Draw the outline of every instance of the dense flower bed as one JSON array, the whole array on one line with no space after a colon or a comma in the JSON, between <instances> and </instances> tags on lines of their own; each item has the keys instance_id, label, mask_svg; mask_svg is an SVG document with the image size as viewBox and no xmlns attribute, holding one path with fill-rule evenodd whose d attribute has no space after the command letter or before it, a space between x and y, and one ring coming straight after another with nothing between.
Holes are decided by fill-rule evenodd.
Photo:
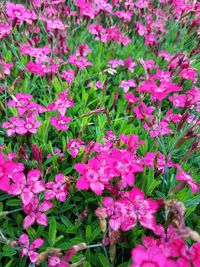
<instances>
[{"instance_id":1,"label":"dense flower bed","mask_svg":"<svg viewBox=\"0 0 200 267\"><path fill-rule=\"evenodd\" d=\"M200 267L200 193L199 189L200 107L199 73L200 2L191 0L76 0L72 1L58 0L30 0L28 1L3 1L0 7L0 40L1 44L0 65L0 102L1 106L0 153L0 261L3 267L26 266L73 267L77 266L160 267Z\"/></svg>"}]
</instances>

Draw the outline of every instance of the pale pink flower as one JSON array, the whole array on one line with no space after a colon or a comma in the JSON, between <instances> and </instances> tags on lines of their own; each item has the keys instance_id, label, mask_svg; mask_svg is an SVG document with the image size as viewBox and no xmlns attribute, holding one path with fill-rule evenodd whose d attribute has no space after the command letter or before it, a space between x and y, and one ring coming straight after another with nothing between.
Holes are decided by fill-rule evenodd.
<instances>
[{"instance_id":1,"label":"pale pink flower","mask_svg":"<svg viewBox=\"0 0 200 267\"><path fill-rule=\"evenodd\" d=\"M126 94L128 92L130 88L136 87L135 81L131 79L127 80L124 80L120 82L119 87L120 88L122 88Z\"/></svg>"},{"instance_id":2,"label":"pale pink flower","mask_svg":"<svg viewBox=\"0 0 200 267\"><path fill-rule=\"evenodd\" d=\"M118 67L119 66L124 66L124 61L122 60L112 59L114 60L110 60L108 63L108 65L109 65L114 69Z\"/></svg>"}]
</instances>

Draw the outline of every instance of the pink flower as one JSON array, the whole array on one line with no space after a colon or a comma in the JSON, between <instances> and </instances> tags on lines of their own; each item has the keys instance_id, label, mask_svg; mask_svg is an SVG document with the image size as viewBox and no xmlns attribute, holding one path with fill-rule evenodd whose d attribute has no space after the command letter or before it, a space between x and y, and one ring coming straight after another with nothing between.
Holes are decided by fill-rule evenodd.
<instances>
[{"instance_id":1,"label":"pink flower","mask_svg":"<svg viewBox=\"0 0 200 267\"><path fill-rule=\"evenodd\" d=\"M20 45L20 51L21 55L27 54L28 55L36 58L36 63L41 64L43 62L48 62L50 61L50 57L46 56L53 51L47 46L42 47L44 48L38 48L32 47L29 43L25 43L25 44Z\"/></svg>"},{"instance_id":2,"label":"pink flower","mask_svg":"<svg viewBox=\"0 0 200 267\"><path fill-rule=\"evenodd\" d=\"M58 98L51 104L49 104L47 109L51 111L54 110L58 110L59 112L62 116L66 116L65 115L67 108L69 108L73 106L74 106L74 105L73 101L69 100L67 96L66 90L62 91L64 92L58 94Z\"/></svg>"},{"instance_id":3,"label":"pink flower","mask_svg":"<svg viewBox=\"0 0 200 267\"><path fill-rule=\"evenodd\" d=\"M6 13L8 17L8 19L11 23L15 18L19 21L17 22L24 22L24 21L28 23L28 24L32 24L35 19L36 21L37 17L34 11L32 10L26 9L23 5L19 4L12 3L7 1L6 4Z\"/></svg>"},{"instance_id":4,"label":"pink flower","mask_svg":"<svg viewBox=\"0 0 200 267\"><path fill-rule=\"evenodd\" d=\"M31 245L30 246L28 235L26 234L22 234L19 238L18 242L21 247L22 247L22 257L27 256L29 257L31 262L36 264L39 254L35 252L35 249L37 249L41 247L43 245L44 241L43 239L39 238L35 239Z\"/></svg>"},{"instance_id":5,"label":"pink flower","mask_svg":"<svg viewBox=\"0 0 200 267\"><path fill-rule=\"evenodd\" d=\"M123 89L125 93L127 93L131 87L136 87L136 85L134 81L135 80L130 79L128 80L124 80L120 82L119 88L122 88Z\"/></svg>"},{"instance_id":6,"label":"pink flower","mask_svg":"<svg viewBox=\"0 0 200 267\"><path fill-rule=\"evenodd\" d=\"M35 197L28 205L24 205L22 206L24 211L27 215L24 219L23 225L24 229L26 229L28 228L36 222L41 225L47 226L48 224L48 222L46 214L43 212L47 211L53 207L53 203L49 202L50 201L45 201L41 204L39 206L39 201L38 197Z\"/></svg>"},{"instance_id":7,"label":"pink flower","mask_svg":"<svg viewBox=\"0 0 200 267\"><path fill-rule=\"evenodd\" d=\"M95 15L96 17L96 12L93 6L93 4L94 3L83 0L76 0L76 4L78 8L79 7L80 9L80 13L81 15L89 17L90 19L94 19Z\"/></svg>"},{"instance_id":8,"label":"pink flower","mask_svg":"<svg viewBox=\"0 0 200 267\"><path fill-rule=\"evenodd\" d=\"M63 202L65 201L68 194L67 189L66 183L65 180L65 176L62 174L60 173L55 176L55 182L47 182L45 186L47 189L45 193L45 200L50 200L54 198L55 198L60 201Z\"/></svg>"},{"instance_id":9,"label":"pink flower","mask_svg":"<svg viewBox=\"0 0 200 267\"><path fill-rule=\"evenodd\" d=\"M142 102L139 106L134 107L134 111L135 115L138 119L143 119L147 118L151 120L152 119L152 115L151 115L153 112L155 108L153 107L147 107L145 103Z\"/></svg>"},{"instance_id":10,"label":"pink flower","mask_svg":"<svg viewBox=\"0 0 200 267\"><path fill-rule=\"evenodd\" d=\"M10 117L10 122L5 122L2 124L2 128L7 128L7 135L10 136L16 133L20 135L24 135L27 133L33 133L33 134L37 132L37 128L42 124L40 122L36 121L35 117L32 115L30 115L26 117L26 120L21 119L17 117Z\"/></svg>"},{"instance_id":11,"label":"pink flower","mask_svg":"<svg viewBox=\"0 0 200 267\"><path fill-rule=\"evenodd\" d=\"M118 67L119 66L124 66L124 61L122 60L112 59L114 60L110 60L108 63L108 65L109 65L114 69Z\"/></svg>"},{"instance_id":12,"label":"pink flower","mask_svg":"<svg viewBox=\"0 0 200 267\"><path fill-rule=\"evenodd\" d=\"M137 65L134 61L133 63L131 57L128 57L125 61L125 65L128 70L132 73L134 72L133 66L134 67Z\"/></svg>"},{"instance_id":13,"label":"pink flower","mask_svg":"<svg viewBox=\"0 0 200 267\"><path fill-rule=\"evenodd\" d=\"M130 22L132 17L132 12L126 11L122 11L124 10L120 11L116 11L112 14L114 15L121 19L123 19L127 22Z\"/></svg>"},{"instance_id":14,"label":"pink flower","mask_svg":"<svg viewBox=\"0 0 200 267\"><path fill-rule=\"evenodd\" d=\"M1 22L0 23L0 40L1 40L8 35L11 34L12 30L12 27L8 24Z\"/></svg>"},{"instance_id":15,"label":"pink flower","mask_svg":"<svg viewBox=\"0 0 200 267\"><path fill-rule=\"evenodd\" d=\"M63 70L62 73L61 77L65 79L68 86L69 86L73 83L75 76L74 72L70 67L67 71Z\"/></svg>"},{"instance_id":16,"label":"pink flower","mask_svg":"<svg viewBox=\"0 0 200 267\"><path fill-rule=\"evenodd\" d=\"M60 115L59 117L52 117L50 120L51 125L55 126L58 131L67 130L68 130L69 126L68 125L72 120L73 119L65 116Z\"/></svg>"},{"instance_id":17,"label":"pink flower","mask_svg":"<svg viewBox=\"0 0 200 267\"><path fill-rule=\"evenodd\" d=\"M162 82L159 86L154 82L150 82L146 81L141 84L141 86L135 91L142 92L146 92L151 93L153 97L155 97L156 100L161 101L170 93L175 92L181 91L182 89L182 88L175 84L168 82Z\"/></svg>"},{"instance_id":18,"label":"pink flower","mask_svg":"<svg viewBox=\"0 0 200 267\"><path fill-rule=\"evenodd\" d=\"M66 61L74 65L80 69L83 69L88 66L92 66L94 65L90 62L88 60L86 57L80 56L79 58L75 55L70 55L69 59Z\"/></svg>"},{"instance_id":19,"label":"pink flower","mask_svg":"<svg viewBox=\"0 0 200 267\"><path fill-rule=\"evenodd\" d=\"M77 185L76 183L76 188L80 190L88 190L89 188L93 191L98 195L101 195L104 189L104 184L101 180L101 177L99 172L100 162L96 159L90 159L87 166L85 163L77 163L75 166L76 171L82 175L82 176L78 178Z\"/></svg>"},{"instance_id":20,"label":"pink flower","mask_svg":"<svg viewBox=\"0 0 200 267\"><path fill-rule=\"evenodd\" d=\"M130 266L133 267L178 267L178 265L174 262L171 260L167 259L162 250L163 249L156 247L158 246L153 246L147 249L140 245L137 246L137 247L132 250L132 258L134 263Z\"/></svg>"},{"instance_id":21,"label":"pink flower","mask_svg":"<svg viewBox=\"0 0 200 267\"><path fill-rule=\"evenodd\" d=\"M60 19L56 19L52 20L48 19L46 21L47 25L47 29L51 31L54 30L66 30L67 26L68 25L64 25L62 21Z\"/></svg>"},{"instance_id":22,"label":"pink flower","mask_svg":"<svg viewBox=\"0 0 200 267\"><path fill-rule=\"evenodd\" d=\"M9 193L13 195L20 195L23 203L25 205L27 205L33 200L34 196L44 191L45 190L45 186L44 184L40 179L41 174L39 170L35 169L28 172L27 176L27 180L26 178L24 174L25 173L20 172L18 173L14 173L12 177L12 181L15 182L11 184L9 189Z\"/></svg>"},{"instance_id":23,"label":"pink flower","mask_svg":"<svg viewBox=\"0 0 200 267\"><path fill-rule=\"evenodd\" d=\"M180 76L184 79L191 80L194 82L197 80L197 76L198 74L196 70L191 68L187 68L189 69L184 69L180 72Z\"/></svg>"},{"instance_id":24,"label":"pink flower","mask_svg":"<svg viewBox=\"0 0 200 267\"><path fill-rule=\"evenodd\" d=\"M145 199L144 193L138 188L134 188L130 191L124 192L119 200L115 201L110 197L105 197L103 200L103 206L99 207L96 211L96 215L106 217L104 218L110 217L109 222L110 227L115 231L122 229L122 231L127 231L135 227L138 219L142 226L155 231L156 229L156 222L154 214L155 214L158 208L157 202L151 199Z\"/></svg>"},{"instance_id":25,"label":"pink flower","mask_svg":"<svg viewBox=\"0 0 200 267\"><path fill-rule=\"evenodd\" d=\"M81 56L86 57L89 53L93 52L88 48L88 45L86 44L80 44L78 48L78 50L76 50L75 55L77 56Z\"/></svg>"},{"instance_id":26,"label":"pink flower","mask_svg":"<svg viewBox=\"0 0 200 267\"><path fill-rule=\"evenodd\" d=\"M133 104L137 103L140 99L141 98L135 97L135 95L130 93L128 94L126 94L124 95L126 100L130 103Z\"/></svg>"},{"instance_id":27,"label":"pink flower","mask_svg":"<svg viewBox=\"0 0 200 267\"><path fill-rule=\"evenodd\" d=\"M175 94L172 95L174 96L170 96L169 99L173 104L174 107L185 107L187 101L187 97L188 96L184 95L179 94L181 95Z\"/></svg>"},{"instance_id":28,"label":"pink flower","mask_svg":"<svg viewBox=\"0 0 200 267\"><path fill-rule=\"evenodd\" d=\"M185 181L191 188L193 193L197 193L198 189L199 191L199 186L193 178L187 173L183 171L179 172L176 176L176 179L180 181Z\"/></svg>"},{"instance_id":29,"label":"pink flower","mask_svg":"<svg viewBox=\"0 0 200 267\"><path fill-rule=\"evenodd\" d=\"M42 76L46 75L45 71L41 64L36 63L32 62L29 62L26 67L29 72L35 74L37 74L42 77Z\"/></svg>"},{"instance_id":30,"label":"pink flower","mask_svg":"<svg viewBox=\"0 0 200 267\"><path fill-rule=\"evenodd\" d=\"M10 181L15 173L22 173L24 169L24 165L21 163L16 163L11 160L6 160L4 155L1 152L0 155L0 190L6 191L7 193L10 187Z\"/></svg>"},{"instance_id":31,"label":"pink flower","mask_svg":"<svg viewBox=\"0 0 200 267\"><path fill-rule=\"evenodd\" d=\"M67 144L66 148L70 150L70 153L73 158L77 158L76 157L78 154L80 150L80 149L84 147L84 142L82 140L78 139L78 140L74 138L75 139L70 139Z\"/></svg>"},{"instance_id":32,"label":"pink flower","mask_svg":"<svg viewBox=\"0 0 200 267\"><path fill-rule=\"evenodd\" d=\"M169 122L168 122L164 120L163 119L160 123L156 122L155 121L151 128L150 126L149 128L149 124L148 126L146 122L144 125L144 127L145 129L150 131L150 134L151 138L155 138L157 136L161 136L169 134L173 134L173 132L170 128L169 130Z\"/></svg>"},{"instance_id":33,"label":"pink flower","mask_svg":"<svg viewBox=\"0 0 200 267\"><path fill-rule=\"evenodd\" d=\"M10 70L13 66L13 64L11 63L6 63L4 60L0 59L0 65L1 63L3 67L1 72L0 73L0 81L3 77L3 74L7 76L10 76Z\"/></svg>"},{"instance_id":34,"label":"pink flower","mask_svg":"<svg viewBox=\"0 0 200 267\"><path fill-rule=\"evenodd\" d=\"M17 93L14 100L10 100L7 105L9 106L16 107L19 114L21 116L25 113L34 113L32 114L42 113L46 111L45 107L34 102L30 102L32 99L32 95L29 94Z\"/></svg>"}]
</instances>

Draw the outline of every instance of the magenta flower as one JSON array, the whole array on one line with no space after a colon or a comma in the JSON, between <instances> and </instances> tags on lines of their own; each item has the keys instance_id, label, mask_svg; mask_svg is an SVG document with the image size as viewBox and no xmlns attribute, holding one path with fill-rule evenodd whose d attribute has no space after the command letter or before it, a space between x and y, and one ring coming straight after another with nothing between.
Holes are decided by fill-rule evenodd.
<instances>
[{"instance_id":1,"label":"magenta flower","mask_svg":"<svg viewBox=\"0 0 200 267\"><path fill-rule=\"evenodd\" d=\"M189 69L183 69L180 73L180 75L183 79L190 80L194 82L198 79L197 78L198 73L195 69L191 68L187 68Z\"/></svg>"},{"instance_id":2,"label":"magenta flower","mask_svg":"<svg viewBox=\"0 0 200 267\"><path fill-rule=\"evenodd\" d=\"M140 98L134 96L136 95L129 93L124 95L126 99L129 103L133 104L137 103L140 99Z\"/></svg>"},{"instance_id":3,"label":"magenta flower","mask_svg":"<svg viewBox=\"0 0 200 267\"><path fill-rule=\"evenodd\" d=\"M76 4L78 8L79 6L80 10L80 15L86 16L90 18L90 19L94 19L94 17L95 17L97 13L96 10L95 10L92 2L90 2L83 0L76 0Z\"/></svg>"},{"instance_id":4,"label":"magenta flower","mask_svg":"<svg viewBox=\"0 0 200 267\"><path fill-rule=\"evenodd\" d=\"M51 104L49 104L47 109L51 111L54 110L58 110L61 115L64 116L65 116L65 115L67 108L69 108L73 106L74 106L74 105L73 101L69 100L66 93L66 90L62 91L64 92L58 94L58 98Z\"/></svg>"},{"instance_id":5,"label":"magenta flower","mask_svg":"<svg viewBox=\"0 0 200 267\"><path fill-rule=\"evenodd\" d=\"M22 257L27 256L28 256L30 260L32 263L36 263L39 255L36 251L34 250L39 248L43 245L44 241L44 240L40 238L35 239L32 244L30 244L28 235L26 234L22 234L19 238L18 243L22 248Z\"/></svg>"},{"instance_id":6,"label":"magenta flower","mask_svg":"<svg viewBox=\"0 0 200 267\"><path fill-rule=\"evenodd\" d=\"M102 216L105 218L109 217L109 226L115 231L122 229L122 231L127 231L135 227L138 219L141 225L146 228L150 229L155 232L157 227L154 213L155 214L158 208L157 202L149 198L145 199L144 193L138 188L134 188L130 191L124 192L119 200L115 201L110 197L103 198L103 205L96 210L97 217Z\"/></svg>"},{"instance_id":7,"label":"magenta flower","mask_svg":"<svg viewBox=\"0 0 200 267\"><path fill-rule=\"evenodd\" d=\"M93 52L88 48L88 45L86 44L80 44L78 48L78 50L76 50L75 55L77 56L81 56L86 57L89 53Z\"/></svg>"},{"instance_id":8,"label":"magenta flower","mask_svg":"<svg viewBox=\"0 0 200 267\"><path fill-rule=\"evenodd\" d=\"M24 165L21 163L16 163L11 160L6 160L3 154L1 152L0 155L0 190L2 190L6 192L8 192L10 187L10 181L15 173L22 173L24 169Z\"/></svg>"},{"instance_id":9,"label":"magenta flower","mask_svg":"<svg viewBox=\"0 0 200 267\"><path fill-rule=\"evenodd\" d=\"M82 175L82 176L78 178L77 185L76 183L76 188L80 190L88 190L89 188L93 191L98 195L101 195L104 189L105 184L104 179L99 173L100 163L97 159L94 158L89 160L88 165L87 165L84 163L77 163L75 166L76 171Z\"/></svg>"},{"instance_id":10,"label":"magenta flower","mask_svg":"<svg viewBox=\"0 0 200 267\"><path fill-rule=\"evenodd\" d=\"M122 60L112 59L114 60L110 60L108 63L108 65L109 65L114 69L118 67L119 66L124 66L124 61Z\"/></svg>"},{"instance_id":11,"label":"magenta flower","mask_svg":"<svg viewBox=\"0 0 200 267\"><path fill-rule=\"evenodd\" d=\"M15 18L16 20L17 18L18 22L27 22L28 24L32 24L35 19L36 21L37 17L34 11L32 10L26 9L23 5L19 4L12 3L7 1L6 4L6 13L8 17L8 19L11 23Z\"/></svg>"},{"instance_id":12,"label":"magenta flower","mask_svg":"<svg viewBox=\"0 0 200 267\"><path fill-rule=\"evenodd\" d=\"M21 135L25 135L27 133L35 133L37 132L37 128L42 124L40 122L36 121L35 117L32 115L26 117L26 120L18 118L19 117L10 117L10 122L5 122L2 124L2 128L4 128L8 129L7 131L7 135L10 136L16 133L17 134Z\"/></svg>"},{"instance_id":13,"label":"magenta flower","mask_svg":"<svg viewBox=\"0 0 200 267\"><path fill-rule=\"evenodd\" d=\"M55 198L60 201L63 202L65 201L68 194L67 189L65 178L65 176L61 173L60 173L55 176L55 182L47 182L45 186L47 190L46 189L45 196L45 200L50 200L54 198Z\"/></svg>"},{"instance_id":14,"label":"magenta flower","mask_svg":"<svg viewBox=\"0 0 200 267\"><path fill-rule=\"evenodd\" d=\"M79 58L75 55L70 55L69 59L66 61L74 65L80 69L83 69L88 66L92 66L94 65L90 62L88 60L86 57L80 56Z\"/></svg>"},{"instance_id":15,"label":"magenta flower","mask_svg":"<svg viewBox=\"0 0 200 267\"><path fill-rule=\"evenodd\" d=\"M76 157L78 154L80 150L80 149L84 147L84 142L82 140L78 139L78 140L74 138L75 139L70 139L67 144L66 148L70 150L70 153L73 158L77 158Z\"/></svg>"},{"instance_id":16,"label":"magenta flower","mask_svg":"<svg viewBox=\"0 0 200 267\"><path fill-rule=\"evenodd\" d=\"M12 30L12 27L8 24L1 22L0 23L0 40L1 40L8 35L11 34Z\"/></svg>"},{"instance_id":17,"label":"magenta flower","mask_svg":"<svg viewBox=\"0 0 200 267\"><path fill-rule=\"evenodd\" d=\"M151 93L153 97L155 97L156 100L161 101L165 98L166 98L169 93L181 91L182 89L182 88L175 84L168 82L162 82L159 87L155 82L148 82L146 81L141 84L141 86L135 91L142 92L146 92Z\"/></svg>"},{"instance_id":18,"label":"magenta flower","mask_svg":"<svg viewBox=\"0 0 200 267\"><path fill-rule=\"evenodd\" d=\"M158 246L153 246L149 248L145 249L143 246L139 245L137 247L132 250L132 258L134 263L130 266L133 267L176 267L180 266L178 265L173 261L167 258L164 254L162 248L156 247Z\"/></svg>"},{"instance_id":19,"label":"magenta flower","mask_svg":"<svg viewBox=\"0 0 200 267\"><path fill-rule=\"evenodd\" d=\"M66 30L67 26L68 25L64 25L62 21L59 19L49 20L51 19L46 19L45 22L46 20L47 29L51 31L54 30Z\"/></svg>"},{"instance_id":20,"label":"magenta flower","mask_svg":"<svg viewBox=\"0 0 200 267\"><path fill-rule=\"evenodd\" d=\"M137 65L134 61L133 63L131 57L128 57L125 61L125 65L128 70L132 73L134 72L133 66L134 67Z\"/></svg>"},{"instance_id":21,"label":"magenta flower","mask_svg":"<svg viewBox=\"0 0 200 267\"><path fill-rule=\"evenodd\" d=\"M67 130L68 130L69 126L68 127L68 122L69 124L72 120L73 119L65 116L60 115L59 117L52 117L50 120L51 125L55 126L58 131Z\"/></svg>"},{"instance_id":22,"label":"magenta flower","mask_svg":"<svg viewBox=\"0 0 200 267\"><path fill-rule=\"evenodd\" d=\"M70 67L67 71L63 70L62 73L61 77L65 79L68 86L69 86L73 83L75 76L74 72Z\"/></svg>"},{"instance_id":23,"label":"magenta flower","mask_svg":"<svg viewBox=\"0 0 200 267\"><path fill-rule=\"evenodd\" d=\"M10 70L13 66L13 64L11 63L6 63L4 60L0 59L0 65L1 63L3 67L0 73L0 81L3 77L3 74L7 76L10 76Z\"/></svg>"},{"instance_id":24,"label":"magenta flower","mask_svg":"<svg viewBox=\"0 0 200 267\"><path fill-rule=\"evenodd\" d=\"M135 80L130 79L128 80L124 80L120 82L119 88L122 88L123 89L126 94L132 86L132 88L137 86L136 85L134 81Z\"/></svg>"},{"instance_id":25,"label":"magenta flower","mask_svg":"<svg viewBox=\"0 0 200 267\"><path fill-rule=\"evenodd\" d=\"M143 119L147 118L151 120L153 118L151 114L152 114L155 108L153 107L147 107L145 103L142 102L139 106L134 107L134 111L135 115L138 119Z\"/></svg>"},{"instance_id":26,"label":"magenta flower","mask_svg":"<svg viewBox=\"0 0 200 267\"><path fill-rule=\"evenodd\" d=\"M46 214L43 212L47 211L53 207L53 203L48 201L45 201L41 204L39 204L39 200L38 197L36 197L27 205L22 205L24 211L27 215L24 219L23 225L24 229L26 229L28 228L36 222L41 225L47 226L48 224L48 222Z\"/></svg>"},{"instance_id":27,"label":"magenta flower","mask_svg":"<svg viewBox=\"0 0 200 267\"><path fill-rule=\"evenodd\" d=\"M198 189L199 191L199 186L193 178L187 173L183 171L179 172L176 176L176 178L177 180L186 182L191 188L193 193L197 193Z\"/></svg>"},{"instance_id":28,"label":"magenta flower","mask_svg":"<svg viewBox=\"0 0 200 267\"><path fill-rule=\"evenodd\" d=\"M26 67L29 72L35 74L39 74L37 75L42 76L46 75L45 71L42 65L37 63L32 62L30 61L27 65Z\"/></svg>"},{"instance_id":29,"label":"magenta flower","mask_svg":"<svg viewBox=\"0 0 200 267\"><path fill-rule=\"evenodd\" d=\"M113 14L118 17L118 18L123 19L127 22L130 22L133 14L131 13L133 12L125 11L115 11Z\"/></svg>"},{"instance_id":30,"label":"magenta flower","mask_svg":"<svg viewBox=\"0 0 200 267\"><path fill-rule=\"evenodd\" d=\"M9 189L9 193L13 195L20 195L21 198L24 205L28 205L34 198L34 196L44 191L45 190L45 186L44 184L40 179L41 174L39 170L35 169L36 170L30 170L27 175L27 179L24 174L25 173L20 172L18 173L14 173L12 177L12 181L15 183L11 184L11 185Z\"/></svg>"},{"instance_id":31,"label":"magenta flower","mask_svg":"<svg viewBox=\"0 0 200 267\"><path fill-rule=\"evenodd\" d=\"M19 93L15 95L15 99L14 100L10 100L7 105L9 106L16 107L17 107L18 114L21 116L25 113L34 113L32 114L44 113L46 109L41 105L38 104L34 102L30 102L32 99L33 98L32 95L28 94Z\"/></svg>"}]
</instances>

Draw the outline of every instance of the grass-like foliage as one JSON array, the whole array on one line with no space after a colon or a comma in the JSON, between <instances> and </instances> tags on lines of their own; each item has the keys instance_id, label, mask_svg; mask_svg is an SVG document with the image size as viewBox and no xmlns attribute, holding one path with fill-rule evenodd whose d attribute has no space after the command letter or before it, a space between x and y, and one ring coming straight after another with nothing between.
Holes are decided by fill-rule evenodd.
<instances>
[{"instance_id":1,"label":"grass-like foliage","mask_svg":"<svg viewBox=\"0 0 200 267\"><path fill-rule=\"evenodd\" d=\"M90 267L200 267L200 180L199 176L200 122L199 116L200 108L199 72L200 68L200 5L199 1L189 0L43 0L16 1L1 1L0 10L0 167L0 267L31 267L35 266L50 267L73 267L77 266Z\"/></svg>"}]
</instances>

